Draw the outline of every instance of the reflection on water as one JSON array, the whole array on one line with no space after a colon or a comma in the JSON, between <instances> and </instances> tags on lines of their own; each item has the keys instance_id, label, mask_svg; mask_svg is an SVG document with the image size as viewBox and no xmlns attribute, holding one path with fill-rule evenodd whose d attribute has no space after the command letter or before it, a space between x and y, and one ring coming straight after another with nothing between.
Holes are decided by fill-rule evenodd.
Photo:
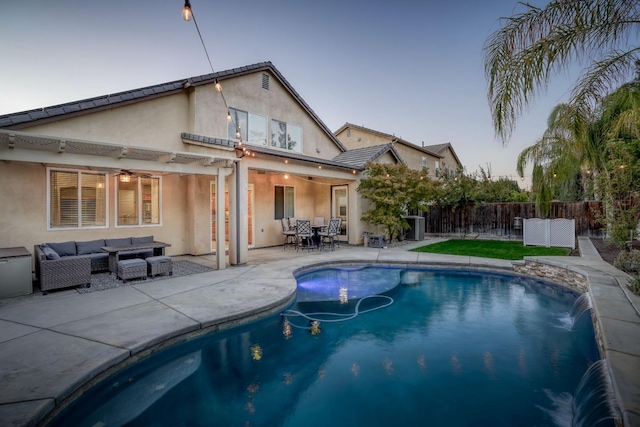
<instances>
[{"instance_id":1,"label":"reflection on water","mask_svg":"<svg viewBox=\"0 0 640 427\"><path fill-rule=\"evenodd\" d=\"M506 275L463 271L387 269L364 268L356 270L332 269L307 273L299 278L299 302L291 309L306 313L341 313L350 320L333 323L320 320L321 334L311 335L308 322L299 330L279 316L194 340L160 353L148 363L133 367L118 376L120 384L133 377L132 384L148 382L150 397L135 412L126 405L132 397L110 387L89 391L86 399L78 401L56 425L94 425L105 420L105 412L115 413L115 422L132 426L163 425L216 426L239 425L256 426L299 426L330 425L334 427L360 425L392 426L507 425L553 425L562 415L556 415L551 396L571 395L594 358L580 349L595 342L592 330L572 331L558 327L560 314L569 312L577 294L545 283ZM382 293L396 302L378 309L382 298L359 300L373 293ZM193 361L194 371L186 370L185 360ZM362 314L353 318L358 303ZM176 370L174 380L166 372Z\"/></svg>"}]
</instances>

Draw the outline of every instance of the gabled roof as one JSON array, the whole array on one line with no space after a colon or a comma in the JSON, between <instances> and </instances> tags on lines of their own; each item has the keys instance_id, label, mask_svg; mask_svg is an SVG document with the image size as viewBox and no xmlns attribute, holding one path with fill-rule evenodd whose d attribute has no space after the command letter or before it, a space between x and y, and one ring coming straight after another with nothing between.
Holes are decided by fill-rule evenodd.
<instances>
[{"instance_id":1,"label":"gabled roof","mask_svg":"<svg viewBox=\"0 0 640 427\"><path fill-rule=\"evenodd\" d=\"M423 147L410 142L391 134L389 134L361 126L355 125L347 122L337 130L334 132L336 135L342 132L348 128L356 129L382 137L388 139L392 142L402 144L426 153L435 157L441 158L444 157L437 152L432 150L427 147Z\"/></svg>"},{"instance_id":2,"label":"gabled roof","mask_svg":"<svg viewBox=\"0 0 640 427\"><path fill-rule=\"evenodd\" d=\"M435 152L440 153L441 153L448 148L450 150L458 165L462 166L462 164L457 155L451 144L452 143L442 143L444 144L440 144L430 145L425 147Z\"/></svg>"},{"instance_id":3,"label":"gabled roof","mask_svg":"<svg viewBox=\"0 0 640 427\"><path fill-rule=\"evenodd\" d=\"M148 100L181 92L190 86L197 86L257 72L270 71L301 106L326 133L333 142L343 151L348 150L337 138L271 62L267 61L237 68L198 76L131 90L43 108L13 113L0 116L0 128L11 129L19 129L39 124L77 116Z\"/></svg>"},{"instance_id":4,"label":"gabled roof","mask_svg":"<svg viewBox=\"0 0 640 427\"><path fill-rule=\"evenodd\" d=\"M388 144L366 147L355 149L344 152L333 158L333 161L344 164L347 164L356 169L364 169L366 164L371 161L374 161L384 154L390 152L397 159L399 163L404 163L404 162L395 148L392 143L388 143Z\"/></svg>"}]
</instances>

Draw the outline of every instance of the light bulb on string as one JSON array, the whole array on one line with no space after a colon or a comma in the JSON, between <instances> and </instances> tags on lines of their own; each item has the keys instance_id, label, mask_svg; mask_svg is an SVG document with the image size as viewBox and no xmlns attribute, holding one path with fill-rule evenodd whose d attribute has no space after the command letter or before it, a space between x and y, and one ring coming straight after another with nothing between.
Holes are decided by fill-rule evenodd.
<instances>
[{"instance_id":1,"label":"light bulb on string","mask_svg":"<svg viewBox=\"0 0 640 427\"><path fill-rule=\"evenodd\" d=\"M222 87L219 81L216 78L214 85L215 83L215 87L218 92L222 92Z\"/></svg>"},{"instance_id":2,"label":"light bulb on string","mask_svg":"<svg viewBox=\"0 0 640 427\"><path fill-rule=\"evenodd\" d=\"M190 21L192 18L192 11L191 7L190 2L189 0L185 0L184 6L182 10L182 16L185 21Z\"/></svg>"}]
</instances>

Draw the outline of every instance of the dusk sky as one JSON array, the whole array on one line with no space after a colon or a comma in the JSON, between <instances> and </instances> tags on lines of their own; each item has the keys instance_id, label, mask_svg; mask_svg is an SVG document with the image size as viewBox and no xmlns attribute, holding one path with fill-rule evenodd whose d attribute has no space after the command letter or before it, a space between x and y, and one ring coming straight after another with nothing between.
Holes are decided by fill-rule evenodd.
<instances>
[{"instance_id":1,"label":"dusk sky","mask_svg":"<svg viewBox=\"0 0 640 427\"><path fill-rule=\"evenodd\" d=\"M491 164L492 176L508 176L516 180L516 156L541 136L552 107L566 99L570 85L576 76L564 75L555 78L549 88L522 117L512 138L505 148L495 137L487 101L482 48L489 35L499 28L499 19L524 10L513 0L408 0L380 1L328 0L313 2L287 0L234 2L191 0L215 72L270 60L333 132L346 122L393 134L418 145L450 142L469 173ZM39 108L210 73L210 68L193 23L181 20L181 0L38 0L2 1L0 6L0 115ZM544 6L547 1L532 1L533 5Z\"/></svg>"}]
</instances>

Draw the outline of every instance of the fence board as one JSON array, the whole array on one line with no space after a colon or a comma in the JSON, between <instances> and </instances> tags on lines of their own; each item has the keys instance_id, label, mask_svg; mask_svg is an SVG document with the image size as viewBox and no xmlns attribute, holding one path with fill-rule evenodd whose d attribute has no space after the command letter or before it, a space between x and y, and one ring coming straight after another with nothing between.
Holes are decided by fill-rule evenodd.
<instances>
[{"instance_id":1,"label":"fence board","mask_svg":"<svg viewBox=\"0 0 640 427\"><path fill-rule=\"evenodd\" d=\"M535 203L491 203L493 204L470 205L454 210L450 208L439 206L431 206L425 214L425 234L487 234L499 236L522 236L522 229L514 229L514 218L519 217L523 219L536 218ZM602 201L587 201L583 202L552 202L548 219L562 218L575 220L576 236L603 237L605 228L595 220L602 215Z\"/></svg>"}]
</instances>

